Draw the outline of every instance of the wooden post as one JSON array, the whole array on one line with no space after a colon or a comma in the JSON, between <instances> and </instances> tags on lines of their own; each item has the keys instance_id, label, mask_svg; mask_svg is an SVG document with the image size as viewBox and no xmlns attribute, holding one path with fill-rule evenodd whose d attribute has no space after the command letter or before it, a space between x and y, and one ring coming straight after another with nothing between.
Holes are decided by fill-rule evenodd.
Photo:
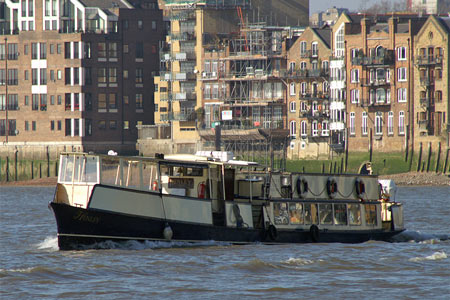
<instances>
[{"instance_id":1,"label":"wooden post","mask_svg":"<svg viewBox=\"0 0 450 300\"><path fill-rule=\"evenodd\" d=\"M34 162L35 161L31 160L31 179L34 179Z\"/></svg>"},{"instance_id":2,"label":"wooden post","mask_svg":"<svg viewBox=\"0 0 450 300\"><path fill-rule=\"evenodd\" d=\"M429 142L428 152L428 156L427 163L426 171L429 172L430 164L431 160L432 150L431 142Z\"/></svg>"},{"instance_id":3,"label":"wooden post","mask_svg":"<svg viewBox=\"0 0 450 300\"><path fill-rule=\"evenodd\" d=\"M326 164L322 163L322 174L326 173L325 172L325 165Z\"/></svg>"},{"instance_id":4,"label":"wooden post","mask_svg":"<svg viewBox=\"0 0 450 300\"><path fill-rule=\"evenodd\" d=\"M438 150L436 162L435 168L435 172L438 173L439 169L440 160L441 152L441 142L439 142L438 145Z\"/></svg>"},{"instance_id":5,"label":"wooden post","mask_svg":"<svg viewBox=\"0 0 450 300\"><path fill-rule=\"evenodd\" d=\"M417 166L417 172L419 172L422 164L421 165L422 153L422 142L420 142L419 150L419 154Z\"/></svg>"},{"instance_id":6,"label":"wooden post","mask_svg":"<svg viewBox=\"0 0 450 300\"><path fill-rule=\"evenodd\" d=\"M450 148L446 150L448 151L447 152L445 162L443 168L443 173L444 175L447 171L447 167L450 153Z\"/></svg>"},{"instance_id":7,"label":"wooden post","mask_svg":"<svg viewBox=\"0 0 450 300\"><path fill-rule=\"evenodd\" d=\"M341 161L340 173L343 173L344 167L344 159L342 156Z\"/></svg>"},{"instance_id":8,"label":"wooden post","mask_svg":"<svg viewBox=\"0 0 450 300\"><path fill-rule=\"evenodd\" d=\"M9 182L9 158L7 155L6 160L6 182Z\"/></svg>"},{"instance_id":9,"label":"wooden post","mask_svg":"<svg viewBox=\"0 0 450 300\"><path fill-rule=\"evenodd\" d=\"M50 177L50 160L49 149L47 145L47 154L46 152L47 156L47 177Z\"/></svg>"},{"instance_id":10,"label":"wooden post","mask_svg":"<svg viewBox=\"0 0 450 300\"><path fill-rule=\"evenodd\" d=\"M39 178L42 178L42 164L40 161L39 166Z\"/></svg>"},{"instance_id":11,"label":"wooden post","mask_svg":"<svg viewBox=\"0 0 450 300\"><path fill-rule=\"evenodd\" d=\"M18 181L18 158L17 160L18 156L18 152L16 149L14 153L15 154L14 161L14 166L15 172L14 181Z\"/></svg>"}]
</instances>

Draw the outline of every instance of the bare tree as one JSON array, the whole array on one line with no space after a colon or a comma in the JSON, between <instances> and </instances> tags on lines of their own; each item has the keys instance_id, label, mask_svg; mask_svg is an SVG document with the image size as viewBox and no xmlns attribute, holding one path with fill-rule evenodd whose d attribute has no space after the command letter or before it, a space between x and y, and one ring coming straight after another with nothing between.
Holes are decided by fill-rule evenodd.
<instances>
[{"instance_id":1,"label":"bare tree","mask_svg":"<svg viewBox=\"0 0 450 300\"><path fill-rule=\"evenodd\" d=\"M376 3L369 7L366 7L364 2L362 2L359 8L359 12L363 13L374 14L386 14L392 12L406 11L406 1L398 0L382 0L377 3Z\"/></svg>"}]
</instances>

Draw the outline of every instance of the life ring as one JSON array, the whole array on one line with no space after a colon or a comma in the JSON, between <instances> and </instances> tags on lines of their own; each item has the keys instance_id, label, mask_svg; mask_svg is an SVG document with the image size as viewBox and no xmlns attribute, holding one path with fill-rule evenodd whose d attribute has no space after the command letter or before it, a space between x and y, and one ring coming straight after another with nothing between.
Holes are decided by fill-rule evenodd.
<instances>
[{"instance_id":1,"label":"life ring","mask_svg":"<svg viewBox=\"0 0 450 300\"><path fill-rule=\"evenodd\" d=\"M365 193L365 185L364 181L360 178L357 178L355 181L355 188L357 196L361 199L362 199Z\"/></svg>"},{"instance_id":2,"label":"life ring","mask_svg":"<svg viewBox=\"0 0 450 300\"><path fill-rule=\"evenodd\" d=\"M275 241L276 241L278 237L278 233L276 227L273 225L269 225L267 232L268 232L268 237L269 235L270 240Z\"/></svg>"},{"instance_id":3,"label":"life ring","mask_svg":"<svg viewBox=\"0 0 450 300\"><path fill-rule=\"evenodd\" d=\"M308 183L306 179L301 177L298 177L296 185L297 189L298 196L304 199L308 193Z\"/></svg>"},{"instance_id":4,"label":"life ring","mask_svg":"<svg viewBox=\"0 0 450 300\"><path fill-rule=\"evenodd\" d=\"M152 186L152 190L154 191L158 191L158 183L155 179L155 181L153 181Z\"/></svg>"},{"instance_id":5,"label":"life ring","mask_svg":"<svg viewBox=\"0 0 450 300\"><path fill-rule=\"evenodd\" d=\"M319 229L318 226L313 224L310 228L310 236L312 241L316 243L319 241L320 235Z\"/></svg>"},{"instance_id":6,"label":"life ring","mask_svg":"<svg viewBox=\"0 0 450 300\"><path fill-rule=\"evenodd\" d=\"M335 198L336 195L338 191L338 186L336 180L333 178L328 178L327 183L327 191L328 195L331 199Z\"/></svg>"}]
</instances>

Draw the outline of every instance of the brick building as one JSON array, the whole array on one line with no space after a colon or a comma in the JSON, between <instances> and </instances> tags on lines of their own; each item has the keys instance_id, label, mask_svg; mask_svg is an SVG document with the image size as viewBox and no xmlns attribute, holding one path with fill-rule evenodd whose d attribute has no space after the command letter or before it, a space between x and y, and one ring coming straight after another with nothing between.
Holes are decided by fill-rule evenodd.
<instances>
[{"instance_id":1,"label":"brick building","mask_svg":"<svg viewBox=\"0 0 450 300\"><path fill-rule=\"evenodd\" d=\"M288 157L297 158L328 156L330 151L329 146L330 142L329 125L329 61L331 54L330 40L331 32L329 28L319 29L308 27L288 50L288 67L286 80L288 84L288 108L287 113L291 139L290 148L288 152Z\"/></svg>"},{"instance_id":2,"label":"brick building","mask_svg":"<svg viewBox=\"0 0 450 300\"><path fill-rule=\"evenodd\" d=\"M346 64L347 68L347 98L346 105L347 113L348 149L355 151L366 151L371 150L391 152L396 151L403 151L412 143L411 134L412 123L413 89L414 67L412 60L414 49L414 38L421 26L425 22L425 18L406 16L378 16L371 18L364 18L358 23L346 23L345 28Z\"/></svg>"},{"instance_id":3,"label":"brick building","mask_svg":"<svg viewBox=\"0 0 450 300\"><path fill-rule=\"evenodd\" d=\"M136 124L153 124L153 76L159 68L158 45L164 34L162 15L156 0L122 1L32 0L0 2L0 111L0 139L3 143L2 152L14 149L26 151L35 149L97 151L112 149L121 152L129 152L135 149L137 134Z\"/></svg>"}]
</instances>

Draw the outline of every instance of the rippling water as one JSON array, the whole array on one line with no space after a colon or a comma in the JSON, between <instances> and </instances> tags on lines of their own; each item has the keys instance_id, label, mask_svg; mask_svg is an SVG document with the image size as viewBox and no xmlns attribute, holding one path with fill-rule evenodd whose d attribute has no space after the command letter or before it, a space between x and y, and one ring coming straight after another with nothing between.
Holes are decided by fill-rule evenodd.
<instances>
[{"instance_id":1,"label":"rippling water","mask_svg":"<svg viewBox=\"0 0 450 300\"><path fill-rule=\"evenodd\" d=\"M140 299L145 298L168 299L303 299L307 298L334 299L450 299L450 187L406 187L398 189L397 198L405 204L405 222L408 230L399 236L396 243L372 242L353 244L250 245L234 246L211 241L195 246L177 243L148 243L108 244L112 250L58 251L56 237L56 224L47 204L53 195L54 188L18 187L0 187L0 299Z\"/></svg>"}]
</instances>

